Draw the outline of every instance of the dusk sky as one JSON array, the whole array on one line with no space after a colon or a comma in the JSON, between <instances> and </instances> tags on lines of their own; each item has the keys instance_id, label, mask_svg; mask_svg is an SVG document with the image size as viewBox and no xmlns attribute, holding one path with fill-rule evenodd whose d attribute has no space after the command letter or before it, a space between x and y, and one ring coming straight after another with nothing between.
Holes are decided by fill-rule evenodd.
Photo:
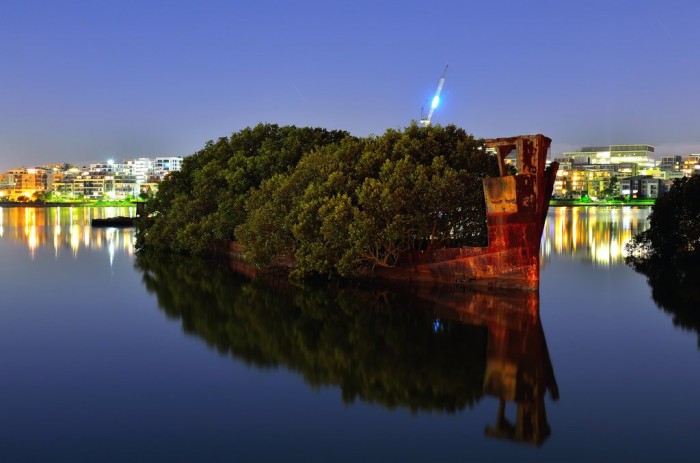
<instances>
[{"instance_id":1,"label":"dusk sky","mask_svg":"<svg viewBox=\"0 0 700 463\"><path fill-rule=\"evenodd\" d=\"M439 125L454 123L480 138L542 133L553 139L553 154L592 145L643 143L655 145L657 156L700 152L700 1L380 1L147 1L65 1L1 0L0 5L0 170L59 162L83 164L111 159L191 155L208 141L262 122L343 129L360 136L383 133L387 128L401 128L420 118L420 109L432 97L445 64L450 63L442 101L432 120Z\"/></svg>"}]
</instances>

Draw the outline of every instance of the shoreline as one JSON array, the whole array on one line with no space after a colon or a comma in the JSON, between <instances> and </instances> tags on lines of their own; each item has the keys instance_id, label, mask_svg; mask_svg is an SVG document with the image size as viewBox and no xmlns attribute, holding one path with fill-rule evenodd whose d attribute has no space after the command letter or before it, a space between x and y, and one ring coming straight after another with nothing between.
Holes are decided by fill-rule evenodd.
<instances>
[{"instance_id":1,"label":"shoreline","mask_svg":"<svg viewBox=\"0 0 700 463\"><path fill-rule=\"evenodd\" d=\"M23 207L32 208L63 207L138 207L138 204L144 204L135 202L124 204L123 203L109 204L84 202L66 203L62 202L32 203L20 203L8 202L6 203L0 202L0 208L6 207L11 208ZM651 207L655 204L652 202L608 203L593 202L589 203L582 203L574 201L566 201L556 200L549 203L549 207Z\"/></svg>"},{"instance_id":2,"label":"shoreline","mask_svg":"<svg viewBox=\"0 0 700 463\"><path fill-rule=\"evenodd\" d=\"M655 201L634 202L624 203L622 202L616 203L592 202L588 203L584 203L573 201L565 201L558 200L549 202L550 207L654 207Z\"/></svg>"},{"instance_id":3,"label":"shoreline","mask_svg":"<svg viewBox=\"0 0 700 463\"><path fill-rule=\"evenodd\" d=\"M125 203L127 204L119 203L111 204L83 202L64 202L28 203L0 202L0 208L6 207L11 208L37 208L60 207L137 207L137 203Z\"/></svg>"}]
</instances>

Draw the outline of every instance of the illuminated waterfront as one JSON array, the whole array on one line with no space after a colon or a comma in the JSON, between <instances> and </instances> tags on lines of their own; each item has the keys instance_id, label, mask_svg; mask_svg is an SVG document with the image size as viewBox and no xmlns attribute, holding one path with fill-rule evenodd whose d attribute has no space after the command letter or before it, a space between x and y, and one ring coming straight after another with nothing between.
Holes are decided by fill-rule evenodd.
<instances>
[{"instance_id":1,"label":"illuminated waterfront","mask_svg":"<svg viewBox=\"0 0 700 463\"><path fill-rule=\"evenodd\" d=\"M134 208L114 207L89 208L85 207L25 208L20 207L0 208L0 238L25 243L32 255L38 247L46 247L56 254L69 248L74 257L83 249L107 250L112 257L116 249L122 249L128 256L134 253L135 236L133 228L91 228L90 219L117 216L134 216ZM545 263L555 254L577 260L589 261L602 267L624 262L624 245L631 237L647 228L650 208L628 207L554 207L550 209L542 240L542 258ZM19 224L5 230L4 223Z\"/></svg>"},{"instance_id":2,"label":"illuminated waterfront","mask_svg":"<svg viewBox=\"0 0 700 463\"><path fill-rule=\"evenodd\" d=\"M91 219L119 216L135 216L135 208L123 207L0 207L0 238L10 241L25 243L32 257L39 248L52 251L57 259L60 253L68 251L75 257L84 249L106 250L111 261L117 251L133 256L135 239L133 228L91 228Z\"/></svg>"},{"instance_id":3,"label":"illuminated waterfront","mask_svg":"<svg viewBox=\"0 0 700 463\"><path fill-rule=\"evenodd\" d=\"M393 461L694 461L700 445L691 435L700 424L695 395L700 385L698 325L688 318L678 327L673 306L658 310L645 279L622 263L625 240L646 225L647 209L552 209L545 227L541 293L516 296L463 292L366 290L349 288L292 287L283 281L253 283L210 262L178 258L152 259L133 255L133 230L90 228L91 216L129 215L119 210L4 208L0 225L0 356L1 380L0 461Z\"/></svg>"},{"instance_id":4,"label":"illuminated waterfront","mask_svg":"<svg viewBox=\"0 0 700 463\"><path fill-rule=\"evenodd\" d=\"M553 254L575 260L592 262L594 265L606 267L623 263L625 256L624 246L632 237L648 228L648 218L651 208L643 207L552 207L549 212L542 239L541 251L545 264Z\"/></svg>"}]
</instances>

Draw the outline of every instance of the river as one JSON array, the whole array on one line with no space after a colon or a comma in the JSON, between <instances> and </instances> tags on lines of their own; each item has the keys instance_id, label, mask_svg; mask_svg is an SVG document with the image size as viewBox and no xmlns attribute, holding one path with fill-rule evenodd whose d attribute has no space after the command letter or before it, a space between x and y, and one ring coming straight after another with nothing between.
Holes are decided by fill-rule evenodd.
<instances>
[{"instance_id":1,"label":"river","mask_svg":"<svg viewBox=\"0 0 700 463\"><path fill-rule=\"evenodd\" d=\"M0 208L0 462L95 461L647 461L694 461L700 452L696 431L700 426L700 354L698 336L700 325L663 298L663 293L624 263L624 243L647 226L648 208L551 208L543 237L540 294L492 295L458 289L441 290L369 288L352 285L292 287L283 278L252 282L212 262L191 259L135 256L133 229L90 228L90 218L133 214L131 209L71 208Z\"/></svg>"}]
</instances>

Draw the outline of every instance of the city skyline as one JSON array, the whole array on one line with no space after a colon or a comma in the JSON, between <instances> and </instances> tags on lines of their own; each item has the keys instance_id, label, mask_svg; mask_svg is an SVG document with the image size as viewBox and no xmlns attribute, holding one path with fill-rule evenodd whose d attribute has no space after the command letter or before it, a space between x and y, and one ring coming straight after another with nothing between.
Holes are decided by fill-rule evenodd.
<instances>
[{"instance_id":1,"label":"city skyline","mask_svg":"<svg viewBox=\"0 0 700 463\"><path fill-rule=\"evenodd\" d=\"M155 1L103 2L4 2L0 7L0 52L4 70L0 77L0 170L60 162L80 164L131 157L187 156L202 148L206 142L261 122L342 129L359 136L382 133L389 128L401 128L420 118L420 109L431 97L445 64L450 63L442 101L433 118L434 124L455 124L480 138L542 132L553 139L553 154L593 145L647 143L656 147L656 157L700 153L700 136L694 128L700 114L700 98L695 81L700 65L694 58L700 42L694 31L700 5L690 1L660 2L492 2L482 5L448 1L429 6L422 2L356 2L329 6L323 2L258 2L242 5L219 1L170 3Z\"/></svg>"}]
</instances>

